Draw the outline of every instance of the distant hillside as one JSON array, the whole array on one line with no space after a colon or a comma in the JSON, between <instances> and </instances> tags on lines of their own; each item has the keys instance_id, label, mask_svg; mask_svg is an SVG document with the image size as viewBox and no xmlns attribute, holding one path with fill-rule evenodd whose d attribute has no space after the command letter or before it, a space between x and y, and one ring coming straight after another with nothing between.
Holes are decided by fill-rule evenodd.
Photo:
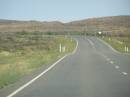
<instances>
[{"instance_id":1,"label":"distant hillside","mask_svg":"<svg viewBox=\"0 0 130 97\"><path fill-rule=\"evenodd\" d=\"M83 30L90 32L88 31L92 32L90 31L94 32L97 31L101 31L105 33L106 32L114 34L129 34L130 36L130 16L112 16L114 17L109 17L95 18L83 20L78 21L74 21L67 24L69 25L78 26L82 27L82 29L85 29Z\"/></svg>"},{"instance_id":2,"label":"distant hillside","mask_svg":"<svg viewBox=\"0 0 130 97\"><path fill-rule=\"evenodd\" d=\"M125 35L130 35L130 16L110 16L112 17L108 17L94 18L88 19L76 21L71 22L67 23L62 23L57 21L49 22L30 21L25 21L9 20L4 20L0 19L0 32L19 32L23 31L34 32L36 31L41 32L73 32L83 32L94 33L100 31L104 32L106 34Z\"/></svg>"},{"instance_id":3,"label":"distant hillside","mask_svg":"<svg viewBox=\"0 0 130 97\"><path fill-rule=\"evenodd\" d=\"M33 32L37 31L42 32L46 32L53 31L51 32L56 31L61 31L63 27L64 27L62 23L56 21L52 22L46 22L32 21L18 21L4 20L0 20L0 32L19 32L24 31Z\"/></svg>"}]
</instances>

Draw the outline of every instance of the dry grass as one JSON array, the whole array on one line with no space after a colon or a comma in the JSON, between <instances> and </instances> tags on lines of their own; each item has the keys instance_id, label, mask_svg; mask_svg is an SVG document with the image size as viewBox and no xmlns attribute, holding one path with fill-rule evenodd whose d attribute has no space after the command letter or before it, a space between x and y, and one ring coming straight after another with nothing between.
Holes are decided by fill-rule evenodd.
<instances>
[{"instance_id":1,"label":"dry grass","mask_svg":"<svg viewBox=\"0 0 130 97\"><path fill-rule=\"evenodd\" d=\"M118 51L124 53L130 53L130 37L106 37L102 39L105 40L107 42L114 48ZM127 52L125 51L125 47L126 45L129 49L129 51Z\"/></svg>"},{"instance_id":2,"label":"dry grass","mask_svg":"<svg viewBox=\"0 0 130 97\"><path fill-rule=\"evenodd\" d=\"M17 81L23 76L32 72L43 65L46 65L50 63L67 53L72 52L76 44L77 43L73 40L72 42L71 39L63 37L64 36L57 36L51 37L53 36L47 36L41 35L41 33L37 34L39 33L14 33L10 34L6 33L2 34L0 32L0 37L2 37L0 43L1 41L0 48L0 88L2 88L8 85ZM66 46L66 51L63 53L59 53L59 44L61 44L64 46Z\"/></svg>"}]
</instances>

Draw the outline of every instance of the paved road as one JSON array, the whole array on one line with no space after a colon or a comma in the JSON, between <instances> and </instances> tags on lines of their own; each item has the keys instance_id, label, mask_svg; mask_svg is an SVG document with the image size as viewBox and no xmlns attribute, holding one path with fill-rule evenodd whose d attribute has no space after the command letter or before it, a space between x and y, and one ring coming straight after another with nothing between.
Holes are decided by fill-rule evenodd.
<instances>
[{"instance_id":1,"label":"paved road","mask_svg":"<svg viewBox=\"0 0 130 97\"><path fill-rule=\"evenodd\" d=\"M95 37L86 37L76 36L78 37L74 37L78 40L79 44L76 53L67 57L56 65L56 66L44 75L38 79L33 83L12 97L130 97L130 56L128 55L123 54L119 54L115 52L105 44L99 40Z\"/></svg>"}]
</instances>

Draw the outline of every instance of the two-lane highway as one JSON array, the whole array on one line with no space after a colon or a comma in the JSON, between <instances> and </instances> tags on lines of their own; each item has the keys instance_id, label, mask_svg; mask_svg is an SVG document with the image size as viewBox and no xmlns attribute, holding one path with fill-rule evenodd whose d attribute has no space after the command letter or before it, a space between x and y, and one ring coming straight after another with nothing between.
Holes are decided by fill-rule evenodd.
<instances>
[{"instance_id":1,"label":"two-lane highway","mask_svg":"<svg viewBox=\"0 0 130 97\"><path fill-rule=\"evenodd\" d=\"M79 44L76 52L72 55L68 56L63 60L61 61L54 67L48 72L44 75L42 76L33 83L28 86L21 91L14 95L13 97L130 97L130 56L128 55L119 54L113 51L110 47L99 40L95 37L85 37L77 36L75 37L78 41L78 45Z\"/></svg>"}]
</instances>

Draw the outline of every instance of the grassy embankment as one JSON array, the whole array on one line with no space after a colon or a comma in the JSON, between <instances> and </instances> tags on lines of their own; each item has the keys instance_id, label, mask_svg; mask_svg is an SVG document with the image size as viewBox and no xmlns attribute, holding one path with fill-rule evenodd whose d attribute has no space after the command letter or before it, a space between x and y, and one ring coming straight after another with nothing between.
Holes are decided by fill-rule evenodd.
<instances>
[{"instance_id":1,"label":"grassy embankment","mask_svg":"<svg viewBox=\"0 0 130 97\"><path fill-rule=\"evenodd\" d=\"M120 52L125 53L130 53L130 37L103 37L105 38L101 38L108 43L115 49ZM129 51L128 52L125 50L126 48L127 47Z\"/></svg>"},{"instance_id":2,"label":"grassy embankment","mask_svg":"<svg viewBox=\"0 0 130 97\"><path fill-rule=\"evenodd\" d=\"M66 38L62 36L45 36L41 33L29 33L26 32L22 33L0 33L0 88L2 88L19 80L19 79L27 74L28 74L40 67L40 66L45 65L51 63L62 56L67 53L72 52L76 45L76 43L75 41L68 38ZM61 53L59 51L59 44L66 47L66 51Z\"/></svg>"}]
</instances>

